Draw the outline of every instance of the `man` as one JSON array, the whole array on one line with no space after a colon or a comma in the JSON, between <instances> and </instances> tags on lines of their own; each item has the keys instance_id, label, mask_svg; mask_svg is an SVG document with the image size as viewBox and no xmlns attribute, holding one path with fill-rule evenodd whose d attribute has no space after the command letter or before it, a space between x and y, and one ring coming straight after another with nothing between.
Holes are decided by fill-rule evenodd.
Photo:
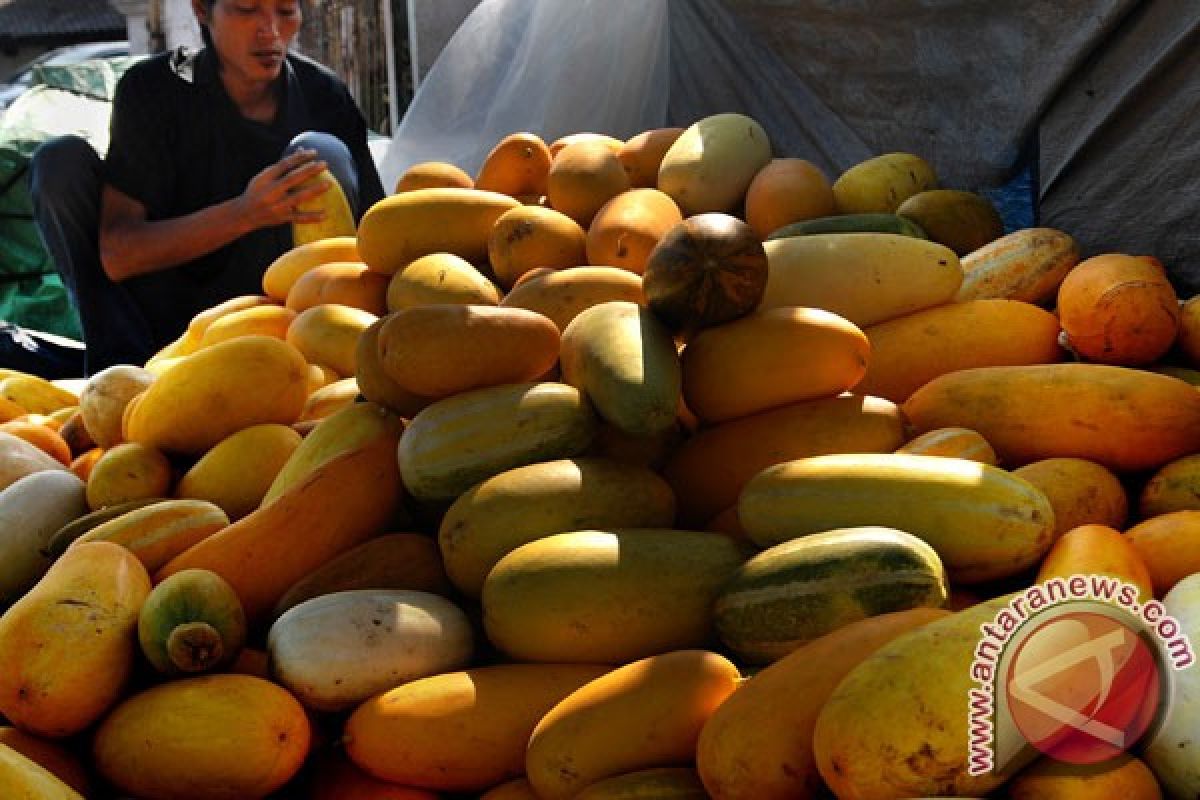
<instances>
[{"instance_id":1,"label":"man","mask_svg":"<svg viewBox=\"0 0 1200 800\"><path fill-rule=\"evenodd\" d=\"M48 142L34 156L30 174L35 216L52 257L79 309L87 349L86 374L116 363L140 363L181 334L193 314L234 296L261 293L261 274L273 259L291 247L290 223L319 221L320 215L297 210L323 190L305 183L328 165L342 184L357 218L384 193L367 145L366 123L344 84L329 69L288 51L303 22L300 0L192 0L206 47L195 53L182 49L150 58L129 69L119 82L113 106L110 149L103 163L83 140L68 136Z\"/></svg>"}]
</instances>

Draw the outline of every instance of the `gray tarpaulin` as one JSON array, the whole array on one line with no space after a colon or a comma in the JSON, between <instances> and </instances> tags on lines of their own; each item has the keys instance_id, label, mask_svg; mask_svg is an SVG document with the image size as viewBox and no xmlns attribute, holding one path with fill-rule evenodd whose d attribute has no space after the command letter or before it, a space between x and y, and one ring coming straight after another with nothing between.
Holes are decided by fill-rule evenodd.
<instances>
[{"instance_id":1,"label":"gray tarpaulin","mask_svg":"<svg viewBox=\"0 0 1200 800\"><path fill-rule=\"evenodd\" d=\"M548 140L585 129L620 136L660 125L685 125L712 112L741 111L755 117L770 133L776 155L808 158L834 175L867 156L898 150L920 154L934 165L944 186L980 190L1004 184L1031 160L1040 178L1039 223L1065 229L1081 242L1085 255L1116 251L1153 255L1163 260L1184 295L1200 290L1200 3L1194 0L601 0L484 0L451 38L414 99L384 162L384 182L392 183L411 163L439 157L473 172L496 140L514 130L533 130Z\"/></svg>"}]
</instances>

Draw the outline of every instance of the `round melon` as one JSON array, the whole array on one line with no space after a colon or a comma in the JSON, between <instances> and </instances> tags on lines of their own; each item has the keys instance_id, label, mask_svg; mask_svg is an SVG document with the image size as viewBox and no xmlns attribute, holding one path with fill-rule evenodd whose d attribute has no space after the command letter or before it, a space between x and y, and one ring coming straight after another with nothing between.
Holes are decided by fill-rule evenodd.
<instances>
[{"instance_id":1,"label":"round melon","mask_svg":"<svg viewBox=\"0 0 1200 800\"><path fill-rule=\"evenodd\" d=\"M602 206L614 197L630 188L629 178L617 157L615 149L600 141L580 141L567 145L555 155L547 179L547 198L551 207L573 219L586 229ZM623 144L617 140L617 148Z\"/></svg>"},{"instance_id":2,"label":"round melon","mask_svg":"<svg viewBox=\"0 0 1200 800\"><path fill-rule=\"evenodd\" d=\"M960 256L964 256L1001 237L1004 233L1003 222L995 207L986 197L972 192L950 189L931 189L914 194L896 208L896 214L917 223L929 238L950 248Z\"/></svg>"},{"instance_id":3,"label":"round melon","mask_svg":"<svg viewBox=\"0 0 1200 800\"><path fill-rule=\"evenodd\" d=\"M643 280L643 289L650 309L671 328L681 331L697 330L737 319L755 310L765 294L768 272L767 256L759 238L747 224L730 215L714 212L690 217L669 230L651 252L647 260Z\"/></svg>"},{"instance_id":4,"label":"round melon","mask_svg":"<svg viewBox=\"0 0 1200 800\"><path fill-rule=\"evenodd\" d=\"M1136 366L1153 363L1169 350L1179 332L1181 315L1177 296L1161 263L1152 257L1117 254L1104 254L1087 259L1072 269L1059 287L1058 300L1059 319L1073 350L1088 361L1113 365Z\"/></svg>"},{"instance_id":5,"label":"round melon","mask_svg":"<svg viewBox=\"0 0 1200 800\"><path fill-rule=\"evenodd\" d=\"M488 257L498 283L508 289L525 273L539 267L565 268L583 265L586 261L586 232L575 219L563 212L538 206L519 206L503 213L491 230L488 241Z\"/></svg>"},{"instance_id":6,"label":"round melon","mask_svg":"<svg viewBox=\"0 0 1200 800\"><path fill-rule=\"evenodd\" d=\"M245 641L246 620L239 598L230 585L216 573L202 569L187 569L168 577L153 589L139 612L138 639L143 654L158 672L175 676L183 674L222 670L235 660Z\"/></svg>"},{"instance_id":7,"label":"round melon","mask_svg":"<svg viewBox=\"0 0 1200 800\"><path fill-rule=\"evenodd\" d=\"M762 240L773 232L791 223L834 215L835 205L831 184L823 171L809 161L793 158L779 158L773 160L757 173L747 189L745 201L745 219Z\"/></svg>"}]
</instances>

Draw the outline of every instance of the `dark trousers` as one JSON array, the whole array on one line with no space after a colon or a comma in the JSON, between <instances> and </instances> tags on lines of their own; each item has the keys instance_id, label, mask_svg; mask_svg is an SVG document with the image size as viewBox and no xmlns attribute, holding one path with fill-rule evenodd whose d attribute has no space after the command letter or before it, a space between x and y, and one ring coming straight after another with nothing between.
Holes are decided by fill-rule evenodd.
<instances>
[{"instance_id":1,"label":"dark trousers","mask_svg":"<svg viewBox=\"0 0 1200 800\"><path fill-rule=\"evenodd\" d=\"M14 369L50 380L79 378L84 376L84 347L82 343L47 333L25 329L0 319L0 368Z\"/></svg>"},{"instance_id":2,"label":"dark trousers","mask_svg":"<svg viewBox=\"0 0 1200 800\"><path fill-rule=\"evenodd\" d=\"M153 338L141 312L125 288L109 279L101 267L98 244L99 205L103 181L101 160L90 144L79 136L69 135L49 140L36 150L30 164L30 186L33 214L44 243L79 314L86 348L84 369L87 376L114 364L143 364L154 351Z\"/></svg>"},{"instance_id":3,"label":"dark trousers","mask_svg":"<svg viewBox=\"0 0 1200 800\"><path fill-rule=\"evenodd\" d=\"M68 135L49 140L35 151L30 167L30 186L34 217L43 240L79 314L86 348L84 374L89 376L113 364L143 364L158 349L141 309L127 290L104 274L99 255L98 234L103 173L101 160L89 143L78 136ZM287 148L304 147L315 149L341 184L357 219L362 213L358 203L357 174L348 148L338 139L325 133L303 132Z\"/></svg>"}]
</instances>

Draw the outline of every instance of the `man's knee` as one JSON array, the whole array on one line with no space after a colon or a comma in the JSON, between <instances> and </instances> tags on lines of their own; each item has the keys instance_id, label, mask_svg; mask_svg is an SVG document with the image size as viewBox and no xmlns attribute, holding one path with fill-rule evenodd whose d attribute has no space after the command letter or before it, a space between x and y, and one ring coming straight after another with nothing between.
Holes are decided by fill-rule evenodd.
<instances>
[{"instance_id":1,"label":"man's knee","mask_svg":"<svg viewBox=\"0 0 1200 800\"><path fill-rule=\"evenodd\" d=\"M30 163L30 191L35 201L63 197L91 183L99 183L101 160L92 145L84 139L75 135L64 135L46 141L35 150Z\"/></svg>"}]
</instances>

